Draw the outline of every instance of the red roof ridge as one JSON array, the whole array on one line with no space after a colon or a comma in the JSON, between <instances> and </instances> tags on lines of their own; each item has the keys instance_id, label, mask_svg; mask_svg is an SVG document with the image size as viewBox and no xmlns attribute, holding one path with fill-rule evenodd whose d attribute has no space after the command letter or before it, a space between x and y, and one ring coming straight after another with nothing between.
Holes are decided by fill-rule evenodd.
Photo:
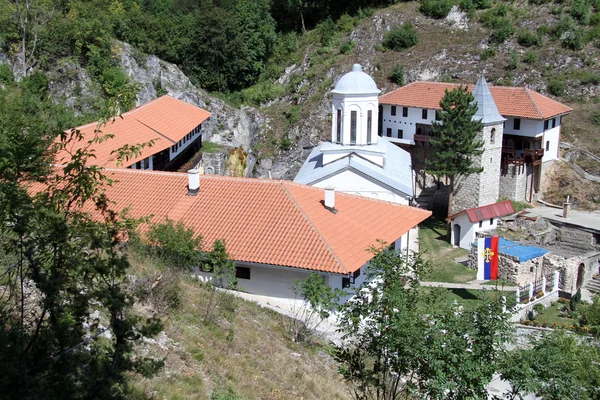
<instances>
[{"instance_id":1,"label":"red roof ridge","mask_svg":"<svg viewBox=\"0 0 600 400\"><path fill-rule=\"evenodd\" d=\"M469 220L473 223L477 222L484 219L499 217L511 214L515 212L514 208L510 200L504 200L504 201L466 209L452 215L446 218L447 221L451 221L458 216L466 213L469 217ZM478 218L474 215L476 211L483 211L491 210L493 212L491 214L483 216L482 218ZM502 209L505 205L507 208Z\"/></svg>"},{"instance_id":2,"label":"red roof ridge","mask_svg":"<svg viewBox=\"0 0 600 400\"><path fill-rule=\"evenodd\" d=\"M324 244L328 251L345 272L348 273L348 271L344 265L339 259L328 243L316 227L308 217L304 211L298 203L285 186L284 181L281 181L280 184L286 194L290 199L293 203L296 208L302 215L307 222L316 233L320 240Z\"/></svg>"},{"instance_id":3,"label":"red roof ridge","mask_svg":"<svg viewBox=\"0 0 600 400\"><path fill-rule=\"evenodd\" d=\"M538 113L541 119L544 119L544 116L534 99L532 97L530 93L530 89L523 87L523 89L534 106Z\"/></svg>"}]
</instances>

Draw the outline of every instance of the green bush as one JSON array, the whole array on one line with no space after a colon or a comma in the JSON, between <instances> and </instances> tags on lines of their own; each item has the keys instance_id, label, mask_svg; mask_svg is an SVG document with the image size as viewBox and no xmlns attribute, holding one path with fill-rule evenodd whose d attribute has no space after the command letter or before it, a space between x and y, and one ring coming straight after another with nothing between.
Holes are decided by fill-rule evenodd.
<instances>
[{"instance_id":1,"label":"green bush","mask_svg":"<svg viewBox=\"0 0 600 400\"><path fill-rule=\"evenodd\" d=\"M490 46L490 47L481 52L480 58L483 62L484 61L495 56L496 54L496 48L492 46Z\"/></svg>"},{"instance_id":2,"label":"green bush","mask_svg":"<svg viewBox=\"0 0 600 400\"><path fill-rule=\"evenodd\" d=\"M543 42L541 35L525 29L520 29L518 32L517 41L520 45L525 47L538 46L542 46Z\"/></svg>"},{"instance_id":3,"label":"green bush","mask_svg":"<svg viewBox=\"0 0 600 400\"><path fill-rule=\"evenodd\" d=\"M244 89L241 93L241 98L243 102L250 104L259 105L265 103L274 99L284 94L285 88L279 84L263 81L247 89Z\"/></svg>"},{"instance_id":4,"label":"green bush","mask_svg":"<svg viewBox=\"0 0 600 400\"><path fill-rule=\"evenodd\" d=\"M549 3L552 0L529 0L529 3L533 5L541 5Z\"/></svg>"},{"instance_id":5,"label":"green bush","mask_svg":"<svg viewBox=\"0 0 600 400\"><path fill-rule=\"evenodd\" d=\"M566 32L563 36L561 42L561 46L568 49L575 50L580 50L584 47L586 40L585 32L581 29L578 28L571 31Z\"/></svg>"},{"instance_id":6,"label":"green bush","mask_svg":"<svg viewBox=\"0 0 600 400\"><path fill-rule=\"evenodd\" d=\"M506 68L508 70L513 70L518 68L519 62L519 57L517 53L513 50L511 50L511 51L508 58Z\"/></svg>"},{"instance_id":7,"label":"green bush","mask_svg":"<svg viewBox=\"0 0 600 400\"><path fill-rule=\"evenodd\" d=\"M402 25L401 27L390 30L392 31L387 32L382 43L385 48L392 50L399 51L415 46L418 42L418 37L417 33L413 24L409 22Z\"/></svg>"},{"instance_id":8,"label":"green bush","mask_svg":"<svg viewBox=\"0 0 600 400\"><path fill-rule=\"evenodd\" d=\"M0 64L0 83L5 84L10 84L15 81L14 80L14 76L13 72L11 68L8 64Z\"/></svg>"},{"instance_id":9,"label":"green bush","mask_svg":"<svg viewBox=\"0 0 600 400\"><path fill-rule=\"evenodd\" d=\"M332 41L336 36L337 28L333 20L329 17L318 25L317 30L319 34L320 40L321 45L326 47L330 45Z\"/></svg>"},{"instance_id":10,"label":"green bush","mask_svg":"<svg viewBox=\"0 0 600 400\"><path fill-rule=\"evenodd\" d=\"M344 42L343 42L340 47L340 50L339 50L341 54L349 54L353 52L356 46L356 41L352 40L348 40Z\"/></svg>"},{"instance_id":11,"label":"green bush","mask_svg":"<svg viewBox=\"0 0 600 400\"><path fill-rule=\"evenodd\" d=\"M525 55L522 61L528 64L532 64L536 62L538 57L537 58L537 53L536 53L533 51L528 51Z\"/></svg>"},{"instance_id":12,"label":"green bush","mask_svg":"<svg viewBox=\"0 0 600 400\"><path fill-rule=\"evenodd\" d=\"M579 74L579 80L581 85L596 85L600 84L600 75L590 72L586 70L582 70Z\"/></svg>"},{"instance_id":13,"label":"green bush","mask_svg":"<svg viewBox=\"0 0 600 400\"><path fill-rule=\"evenodd\" d=\"M437 19L441 19L446 17L454 4L452 0L421 0L419 11L426 16Z\"/></svg>"},{"instance_id":14,"label":"green bush","mask_svg":"<svg viewBox=\"0 0 600 400\"><path fill-rule=\"evenodd\" d=\"M497 44L501 44L513 35L514 31L514 27L511 19L505 17L497 20L496 24L493 29L491 37L491 42Z\"/></svg>"},{"instance_id":15,"label":"green bush","mask_svg":"<svg viewBox=\"0 0 600 400\"><path fill-rule=\"evenodd\" d=\"M47 76L43 73L39 71L35 71L22 79L21 84L24 90L30 93L35 95L42 96L46 94L48 88L49 80Z\"/></svg>"},{"instance_id":16,"label":"green bush","mask_svg":"<svg viewBox=\"0 0 600 400\"><path fill-rule=\"evenodd\" d=\"M403 86L405 83L404 73L404 69L403 65L399 64L397 64L394 68L390 76L390 80L400 86Z\"/></svg>"},{"instance_id":17,"label":"green bush","mask_svg":"<svg viewBox=\"0 0 600 400\"><path fill-rule=\"evenodd\" d=\"M343 34L347 34L351 32L357 24L359 22L357 18L351 16L346 13L342 15L341 15L336 23L338 31L342 33Z\"/></svg>"},{"instance_id":18,"label":"green bush","mask_svg":"<svg viewBox=\"0 0 600 400\"><path fill-rule=\"evenodd\" d=\"M463 10L468 13L477 10L487 9L491 7L491 4L489 0L460 0L459 5L459 7Z\"/></svg>"},{"instance_id":19,"label":"green bush","mask_svg":"<svg viewBox=\"0 0 600 400\"><path fill-rule=\"evenodd\" d=\"M587 0L573 0L570 10L570 15L582 24L586 25L590 23L591 9L590 5Z\"/></svg>"},{"instance_id":20,"label":"green bush","mask_svg":"<svg viewBox=\"0 0 600 400\"><path fill-rule=\"evenodd\" d=\"M551 29L551 34L554 39L560 39L564 34L568 32L573 31L577 28L575 21L569 16L562 16Z\"/></svg>"},{"instance_id":21,"label":"green bush","mask_svg":"<svg viewBox=\"0 0 600 400\"><path fill-rule=\"evenodd\" d=\"M592 114L591 119L594 124L595 125L600 127L600 111L597 111Z\"/></svg>"},{"instance_id":22,"label":"green bush","mask_svg":"<svg viewBox=\"0 0 600 400\"><path fill-rule=\"evenodd\" d=\"M561 96L564 92L565 88L565 82L559 79L550 79L547 86L547 89L550 94L557 96Z\"/></svg>"},{"instance_id":23,"label":"green bush","mask_svg":"<svg viewBox=\"0 0 600 400\"><path fill-rule=\"evenodd\" d=\"M286 151L292 148L293 142L289 137L287 134L283 136L279 142L279 146L281 150Z\"/></svg>"}]
</instances>

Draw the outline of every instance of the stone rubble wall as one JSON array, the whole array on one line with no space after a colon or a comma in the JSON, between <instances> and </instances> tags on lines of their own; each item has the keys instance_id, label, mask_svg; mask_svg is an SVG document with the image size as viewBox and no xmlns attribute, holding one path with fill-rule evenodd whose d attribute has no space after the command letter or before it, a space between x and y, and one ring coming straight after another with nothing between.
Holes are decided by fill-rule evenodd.
<instances>
[{"instance_id":1,"label":"stone rubble wall","mask_svg":"<svg viewBox=\"0 0 600 400\"><path fill-rule=\"evenodd\" d=\"M526 195L530 181L531 173L531 166L526 166L525 168L514 165L509 165L507 168L507 173L500 176L499 197L506 198L515 201L526 201Z\"/></svg>"}]
</instances>

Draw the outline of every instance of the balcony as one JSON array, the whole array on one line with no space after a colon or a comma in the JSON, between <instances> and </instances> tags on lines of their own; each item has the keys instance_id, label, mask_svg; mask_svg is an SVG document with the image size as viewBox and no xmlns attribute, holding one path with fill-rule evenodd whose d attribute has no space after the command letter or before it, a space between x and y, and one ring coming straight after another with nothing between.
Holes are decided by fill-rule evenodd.
<instances>
[{"instance_id":1,"label":"balcony","mask_svg":"<svg viewBox=\"0 0 600 400\"><path fill-rule=\"evenodd\" d=\"M417 142L429 142L430 136L426 135L421 135L415 134L414 137L414 141Z\"/></svg>"}]
</instances>

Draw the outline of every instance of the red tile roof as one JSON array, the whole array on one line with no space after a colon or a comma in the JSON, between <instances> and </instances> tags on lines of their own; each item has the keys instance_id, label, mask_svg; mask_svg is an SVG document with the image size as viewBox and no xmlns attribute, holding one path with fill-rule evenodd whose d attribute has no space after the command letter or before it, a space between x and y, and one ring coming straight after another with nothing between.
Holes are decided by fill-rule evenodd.
<instances>
[{"instance_id":1,"label":"red tile roof","mask_svg":"<svg viewBox=\"0 0 600 400\"><path fill-rule=\"evenodd\" d=\"M501 115L541 120L550 118L558 115L570 113L572 109L565 105L529 89L521 87L511 87L491 86L489 87L497 107ZM459 86L459 84L431 82L415 82L383 95L379 99L380 104L384 104L433 109L440 109L439 103L445 93L446 89L451 90ZM468 89L472 91L474 85L468 85Z\"/></svg>"},{"instance_id":2,"label":"red tile roof","mask_svg":"<svg viewBox=\"0 0 600 400\"><path fill-rule=\"evenodd\" d=\"M488 219L509 215L515 213L514 208L510 200L506 200L506 201L474 208L467 209L458 213L448 217L448 220L452 220L458 216L467 213L468 216L471 223L475 223L483 220Z\"/></svg>"},{"instance_id":3,"label":"red tile roof","mask_svg":"<svg viewBox=\"0 0 600 400\"><path fill-rule=\"evenodd\" d=\"M153 216L151 222L162 222L166 217L184 224L203 236L207 249L215 239L224 239L231 258L238 261L284 266L342 274L354 272L366 263L373 255L365 250L379 239L390 243L398 239L410 229L430 216L431 212L411 207L354 195L336 193L336 214L325 209L322 203L325 190L288 181L226 177L201 174L199 193L195 196L187 195L188 174L124 169L104 170L108 176L118 182L105 188L108 198L115 203L114 209L129 208L131 217Z\"/></svg>"},{"instance_id":4,"label":"red tile roof","mask_svg":"<svg viewBox=\"0 0 600 400\"><path fill-rule=\"evenodd\" d=\"M118 118L102 127L100 135L113 134L114 137L100 143L96 143L92 148L96 157L89 160L95 164L107 167L125 167L168 148L172 146L205 120L211 115L208 111L169 96L165 95L127 112L122 114L122 118ZM142 150L142 154L135 158L128 160L126 165L116 166L115 157L111 152L127 144L134 145L148 142L155 139L153 146ZM83 147L94 137L97 126L97 122L77 127L84 135L84 139L72 145L71 152ZM56 164L62 164L71 158L67 151L57 153Z\"/></svg>"}]
</instances>

